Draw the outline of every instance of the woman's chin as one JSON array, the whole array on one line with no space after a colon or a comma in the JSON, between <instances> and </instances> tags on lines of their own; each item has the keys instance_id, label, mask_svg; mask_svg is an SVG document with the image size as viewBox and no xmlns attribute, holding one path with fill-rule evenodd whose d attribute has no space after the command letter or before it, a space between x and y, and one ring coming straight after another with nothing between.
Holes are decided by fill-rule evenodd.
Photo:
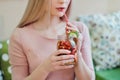
<instances>
[{"instance_id":1,"label":"woman's chin","mask_svg":"<svg viewBox=\"0 0 120 80\"><path fill-rule=\"evenodd\" d=\"M58 17L60 17L64 16L64 13L61 13L57 14Z\"/></svg>"},{"instance_id":2,"label":"woman's chin","mask_svg":"<svg viewBox=\"0 0 120 80\"><path fill-rule=\"evenodd\" d=\"M65 13L59 13L52 15L53 16L59 17L63 17Z\"/></svg>"}]
</instances>

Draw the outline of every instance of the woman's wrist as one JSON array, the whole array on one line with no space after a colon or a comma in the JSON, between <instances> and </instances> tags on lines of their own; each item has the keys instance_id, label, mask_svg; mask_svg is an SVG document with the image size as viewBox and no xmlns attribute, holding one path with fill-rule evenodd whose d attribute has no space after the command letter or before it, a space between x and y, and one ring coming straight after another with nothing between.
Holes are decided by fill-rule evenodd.
<instances>
[{"instance_id":1,"label":"woman's wrist","mask_svg":"<svg viewBox=\"0 0 120 80\"><path fill-rule=\"evenodd\" d=\"M83 54L79 51L78 50L75 56L76 56L76 67L80 65L82 65L82 64L84 61L82 55Z\"/></svg>"},{"instance_id":2,"label":"woman's wrist","mask_svg":"<svg viewBox=\"0 0 120 80\"><path fill-rule=\"evenodd\" d=\"M47 74L51 72L50 71L46 63L45 62L43 63L39 66L43 71L43 72Z\"/></svg>"},{"instance_id":3,"label":"woman's wrist","mask_svg":"<svg viewBox=\"0 0 120 80\"><path fill-rule=\"evenodd\" d=\"M79 49L76 54L77 59L79 60L83 60L82 54Z\"/></svg>"},{"instance_id":4,"label":"woman's wrist","mask_svg":"<svg viewBox=\"0 0 120 80\"><path fill-rule=\"evenodd\" d=\"M47 68L43 66L42 69L45 74L51 73L49 72L51 71Z\"/></svg>"}]
</instances>

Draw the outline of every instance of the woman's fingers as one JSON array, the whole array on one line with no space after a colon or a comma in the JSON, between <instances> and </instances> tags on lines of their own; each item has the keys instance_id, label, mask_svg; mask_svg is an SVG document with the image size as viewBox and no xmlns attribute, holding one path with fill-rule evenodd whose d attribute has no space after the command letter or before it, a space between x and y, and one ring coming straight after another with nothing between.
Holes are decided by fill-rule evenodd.
<instances>
[{"instance_id":1,"label":"woman's fingers","mask_svg":"<svg viewBox=\"0 0 120 80\"><path fill-rule=\"evenodd\" d=\"M74 59L69 59L67 60L63 60L54 62L54 65L63 66L69 63L73 63L74 61Z\"/></svg>"},{"instance_id":2,"label":"woman's fingers","mask_svg":"<svg viewBox=\"0 0 120 80\"><path fill-rule=\"evenodd\" d=\"M73 25L73 24L69 22L66 24L70 27L74 27L75 29L75 25Z\"/></svg>"},{"instance_id":3,"label":"woman's fingers","mask_svg":"<svg viewBox=\"0 0 120 80\"><path fill-rule=\"evenodd\" d=\"M72 27L67 26L66 28L67 30L76 31L76 29Z\"/></svg>"},{"instance_id":4,"label":"woman's fingers","mask_svg":"<svg viewBox=\"0 0 120 80\"><path fill-rule=\"evenodd\" d=\"M69 26L66 26L66 30L69 32L70 31L77 32L75 31L79 32L76 26L69 22L66 24Z\"/></svg>"},{"instance_id":5,"label":"woman's fingers","mask_svg":"<svg viewBox=\"0 0 120 80\"><path fill-rule=\"evenodd\" d=\"M55 56L57 56L61 54L66 54L66 55L71 53L72 52L66 49L60 49L56 51L55 50L55 54L54 52Z\"/></svg>"},{"instance_id":6,"label":"woman's fingers","mask_svg":"<svg viewBox=\"0 0 120 80\"><path fill-rule=\"evenodd\" d=\"M74 59L68 59L70 60L65 60L54 62L53 65L56 70L63 69L71 68L74 67L74 61L75 63Z\"/></svg>"},{"instance_id":7,"label":"woman's fingers","mask_svg":"<svg viewBox=\"0 0 120 80\"><path fill-rule=\"evenodd\" d=\"M65 60L70 59L74 59L76 57L73 55L59 55L61 56L56 56L55 59L55 61Z\"/></svg>"},{"instance_id":8,"label":"woman's fingers","mask_svg":"<svg viewBox=\"0 0 120 80\"><path fill-rule=\"evenodd\" d=\"M73 68L75 66L73 65L66 65L62 66L56 66L55 69L58 70L66 69Z\"/></svg>"}]
</instances>

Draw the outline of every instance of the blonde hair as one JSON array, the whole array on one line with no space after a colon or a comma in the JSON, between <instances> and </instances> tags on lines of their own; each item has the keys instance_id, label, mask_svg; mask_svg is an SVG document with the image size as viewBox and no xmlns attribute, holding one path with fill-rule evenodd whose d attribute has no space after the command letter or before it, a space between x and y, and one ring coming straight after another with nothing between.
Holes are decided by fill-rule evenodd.
<instances>
[{"instance_id":1,"label":"blonde hair","mask_svg":"<svg viewBox=\"0 0 120 80\"><path fill-rule=\"evenodd\" d=\"M49 5L51 0L29 0L26 10L20 22L17 27L21 28L31 24L38 21L38 20L42 20L47 12L46 13L46 9L50 6L45 6L48 5ZM66 11L66 15L69 17L71 6L71 1L70 3L67 10ZM59 19L64 20L64 16Z\"/></svg>"}]
</instances>

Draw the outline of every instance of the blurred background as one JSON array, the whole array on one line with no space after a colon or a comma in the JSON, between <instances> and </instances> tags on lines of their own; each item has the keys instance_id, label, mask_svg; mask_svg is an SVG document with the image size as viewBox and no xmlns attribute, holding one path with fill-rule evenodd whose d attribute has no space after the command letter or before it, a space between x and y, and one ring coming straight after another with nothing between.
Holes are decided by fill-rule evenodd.
<instances>
[{"instance_id":1,"label":"blurred background","mask_svg":"<svg viewBox=\"0 0 120 80\"><path fill-rule=\"evenodd\" d=\"M95 72L96 76L96 80L120 80L120 37L120 0L73 0L72 9L70 17L71 22L72 21L80 21L87 25L88 28L90 32L90 34L92 45L92 57L94 64ZM25 10L28 0L0 0L0 80L11 80L11 67L9 63L8 49L9 39L12 32L19 22Z\"/></svg>"}]
</instances>

